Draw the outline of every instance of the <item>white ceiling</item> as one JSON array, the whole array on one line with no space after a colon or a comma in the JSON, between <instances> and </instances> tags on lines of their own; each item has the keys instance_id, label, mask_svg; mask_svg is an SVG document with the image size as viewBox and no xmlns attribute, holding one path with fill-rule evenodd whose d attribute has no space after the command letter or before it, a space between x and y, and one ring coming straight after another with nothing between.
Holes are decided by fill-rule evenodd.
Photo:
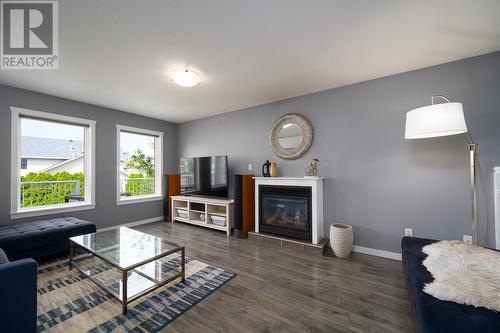
<instances>
[{"instance_id":1,"label":"white ceiling","mask_svg":"<svg viewBox=\"0 0 500 333\"><path fill-rule=\"evenodd\" d=\"M386 0L301 0L105 0L61 0L59 4L60 18L59 69L51 71L0 71L0 83L175 122L182 122L274 101L500 50L500 0L422 0L418 1ZM203 84L194 88L181 88L170 82L166 75L169 68L186 65L202 74Z\"/></svg>"}]
</instances>

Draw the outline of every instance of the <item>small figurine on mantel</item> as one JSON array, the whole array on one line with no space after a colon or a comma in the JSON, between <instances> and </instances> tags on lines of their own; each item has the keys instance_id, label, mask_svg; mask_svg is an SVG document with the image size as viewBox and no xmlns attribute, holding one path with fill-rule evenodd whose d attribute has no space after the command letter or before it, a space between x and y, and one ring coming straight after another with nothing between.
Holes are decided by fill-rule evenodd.
<instances>
[{"instance_id":1,"label":"small figurine on mantel","mask_svg":"<svg viewBox=\"0 0 500 333\"><path fill-rule=\"evenodd\" d=\"M318 167L319 159L315 158L314 158L312 162L310 164L306 172L307 177L317 177L318 175Z\"/></svg>"}]
</instances>

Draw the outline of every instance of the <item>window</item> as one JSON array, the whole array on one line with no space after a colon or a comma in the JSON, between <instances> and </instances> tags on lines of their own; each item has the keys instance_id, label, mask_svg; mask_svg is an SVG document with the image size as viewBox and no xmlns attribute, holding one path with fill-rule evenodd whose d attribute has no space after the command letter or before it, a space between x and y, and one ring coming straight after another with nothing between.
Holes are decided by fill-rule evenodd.
<instances>
[{"instance_id":1,"label":"window","mask_svg":"<svg viewBox=\"0 0 500 333\"><path fill-rule=\"evenodd\" d=\"M94 173L95 121L12 107L12 150L11 199L11 218L17 218L35 216L95 208L94 193Z\"/></svg>"},{"instance_id":2,"label":"window","mask_svg":"<svg viewBox=\"0 0 500 333\"><path fill-rule=\"evenodd\" d=\"M211 157L211 183L213 187L223 187L227 186L227 160L225 157L221 157L217 156L218 157Z\"/></svg>"},{"instance_id":3,"label":"window","mask_svg":"<svg viewBox=\"0 0 500 333\"><path fill-rule=\"evenodd\" d=\"M142 202L162 199L161 185L162 165L162 147L163 133L159 132L117 125L117 204L124 204Z\"/></svg>"},{"instance_id":4,"label":"window","mask_svg":"<svg viewBox=\"0 0 500 333\"><path fill-rule=\"evenodd\" d=\"M195 190L194 163L194 159L192 158L181 158L180 161L180 171L181 193L187 192L188 191Z\"/></svg>"}]
</instances>

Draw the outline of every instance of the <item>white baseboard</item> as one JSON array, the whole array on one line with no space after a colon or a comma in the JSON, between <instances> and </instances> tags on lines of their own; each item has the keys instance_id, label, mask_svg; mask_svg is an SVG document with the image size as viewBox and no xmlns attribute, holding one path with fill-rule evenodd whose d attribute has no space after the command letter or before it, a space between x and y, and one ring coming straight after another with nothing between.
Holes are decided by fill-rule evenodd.
<instances>
[{"instance_id":1,"label":"white baseboard","mask_svg":"<svg viewBox=\"0 0 500 333\"><path fill-rule=\"evenodd\" d=\"M111 227L97 229L97 231L106 231L114 229L121 227L131 227L144 224L160 221L162 221L164 220L164 216L157 216L159 217L155 217L147 219L141 220L123 224L118 225Z\"/></svg>"},{"instance_id":2,"label":"white baseboard","mask_svg":"<svg viewBox=\"0 0 500 333\"><path fill-rule=\"evenodd\" d=\"M401 261L403 256L399 253L381 250L370 248L354 245L353 248L353 252L371 255Z\"/></svg>"}]
</instances>

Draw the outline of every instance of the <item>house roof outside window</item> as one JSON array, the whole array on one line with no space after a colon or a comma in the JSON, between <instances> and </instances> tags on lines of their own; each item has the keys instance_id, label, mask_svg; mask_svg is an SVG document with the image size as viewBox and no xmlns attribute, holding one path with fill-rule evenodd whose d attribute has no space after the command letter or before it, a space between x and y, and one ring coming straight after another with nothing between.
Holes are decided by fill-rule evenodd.
<instances>
[{"instance_id":1,"label":"house roof outside window","mask_svg":"<svg viewBox=\"0 0 500 333\"><path fill-rule=\"evenodd\" d=\"M24 136L21 139L21 158L35 158L58 159L65 160L70 159L82 154L84 151L84 145L83 141L78 141L59 139Z\"/></svg>"}]
</instances>

